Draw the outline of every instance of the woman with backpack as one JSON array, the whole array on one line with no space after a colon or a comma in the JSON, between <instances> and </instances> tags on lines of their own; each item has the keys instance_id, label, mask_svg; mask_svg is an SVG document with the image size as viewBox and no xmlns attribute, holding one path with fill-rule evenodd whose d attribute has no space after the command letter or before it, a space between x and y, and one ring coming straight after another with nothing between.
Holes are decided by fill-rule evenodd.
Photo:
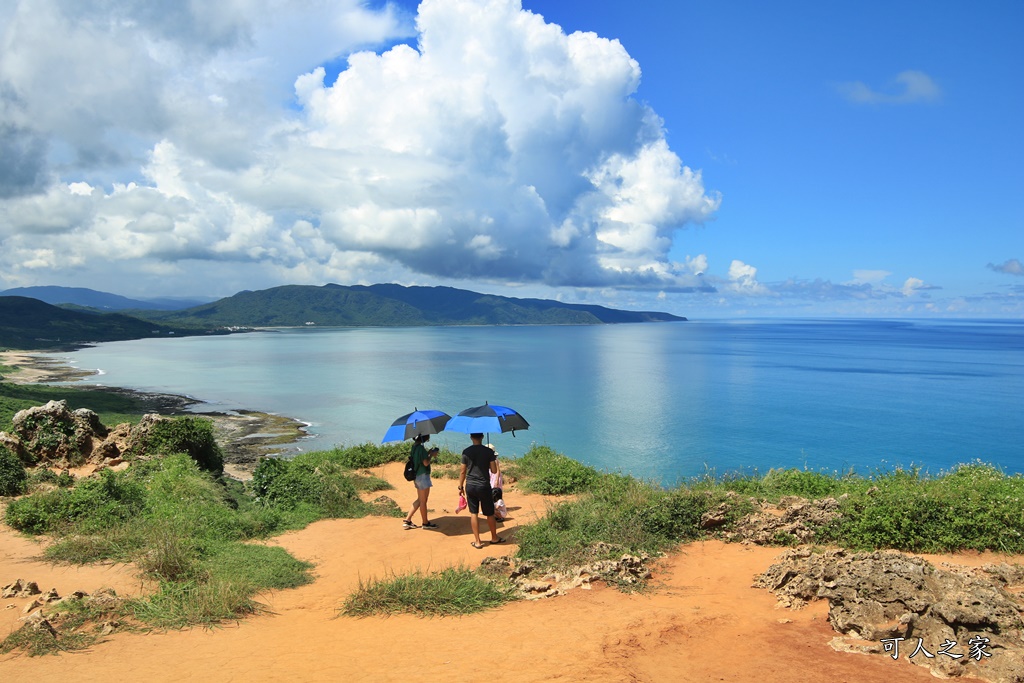
<instances>
[{"instance_id":1,"label":"woman with backpack","mask_svg":"<svg viewBox=\"0 0 1024 683\"><path fill-rule=\"evenodd\" d=\"M417 493L417 497L403 523L403 528L407 530L419 528L412 520L416 510L420 510L423 529L435 529L439 526L428 520L428 512L427 503L432 485L430 473L430 464L440 449L433 447L428 453L423 444L429 440L429 435L421 435L414 438L411 450L410 457L415 469L415 476L413 480Z\"/></svg>"}]
</instances>

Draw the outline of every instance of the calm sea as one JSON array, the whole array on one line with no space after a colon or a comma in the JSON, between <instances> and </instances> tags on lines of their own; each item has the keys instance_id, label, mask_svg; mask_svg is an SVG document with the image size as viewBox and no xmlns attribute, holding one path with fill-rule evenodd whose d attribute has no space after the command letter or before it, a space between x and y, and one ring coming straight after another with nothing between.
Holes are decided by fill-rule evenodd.
<instances>
[{"instance_id":1,"label":"calm sea","mask_svg":"<svg viewBox=\"0 0 1024 683\"><path fill-rule=\"evenodd\" d=\"M311 423L313 438L300 445L304 451L379 440L393 419L416 408L438 408L451 414L487 401L517 409L531 424L529 431L489 436L501 455L519 455L536 441L596 467L669 483L705 472L797 467L829 471L919 465L934 473L979 458L1016 473L1024 470L1024 322L844 321L773 320L562 327L476 327L271 330L223 337L197 337L106 343L65 356L75 365L104 372L94 382L149 391L183 394L208 402L196 410L252 409L291 416ZM461 450L468 438L454 433L435 440Z\"/></svg>"}]
</instances>

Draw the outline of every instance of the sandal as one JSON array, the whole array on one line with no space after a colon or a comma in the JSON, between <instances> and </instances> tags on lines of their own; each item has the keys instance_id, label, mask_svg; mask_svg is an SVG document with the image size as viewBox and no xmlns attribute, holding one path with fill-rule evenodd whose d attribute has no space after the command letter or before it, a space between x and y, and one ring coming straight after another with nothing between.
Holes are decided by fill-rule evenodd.
<instances>
[{"instance_id":1,"label":"sandal","mask_svg":"<svg viewBox=\"0 0 1024 683\"><path fill-rule=\"evenodd\" d=\"M504 543L506 539L502 537L498 537L498 538L499 539L490 541L490 544L499 544Z\"/></svg>"},{"instance_id":2,"label":"sandal","mask_svg":"<svg viewBox=\"0 0 1024 683\"><path fill-rule=\"evenodd\" d=\"M486 546L485 545L484 543L477 544L474 540L472 543L471 541L471 546L476 549L482 549Z\"/></svg>"}]
</instances>

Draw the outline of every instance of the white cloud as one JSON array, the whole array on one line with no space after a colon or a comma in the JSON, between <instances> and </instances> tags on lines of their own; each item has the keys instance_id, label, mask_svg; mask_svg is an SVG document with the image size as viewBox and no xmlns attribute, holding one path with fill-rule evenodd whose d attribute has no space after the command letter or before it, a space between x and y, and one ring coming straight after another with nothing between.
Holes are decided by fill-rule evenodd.
<instances>
[{"instance_id":1,"label":"white cloud","mask_svg":"<svg viewBox=\"0 0 1024 683\"><path fill-rule=\"evenodd\" d=\"M738 260L732 260L729 267L728 276L730 283L726 288L739 294L752 295L760 295L769 294L770 290L762 284L757 281L757 268Z\"/></svg>"},{"instance_id":2,"label":"white cloud","mask_svg":"<svg viewBox=\"0 0 1024 683\"><path fill-rule=\"evenodd\" d=\"M1002 273L1019 276L1024 276L1024 266L1019 259L1013 258L1008 260L1001 264L996 264L990 263L986 266L991 270Z\"/></svg>"},{"instance_id":3,"label":"white cloud","mask_svg":"<svg viewBox=\"0 0 1024 683\"><path fill-rule=\"evenodd\" d=\"M843 82L836 85L839 92L849 101L859 104L908 104L933 102L941 97L941 89L928 74L915 70L907 70L900 73L882 89L875 89L860 81Z\"/></svg>"},{"instance_id":4,"label":"white cloud","mask_svg":"<svg viewBox=\"0 0 1024 683\"><path fill-rule=\"evenodd\" d=\"M910 297L916 292L923 288L925 284L920 278L910 277L905 281L901 290L904 296Z\"/></svg>"},{"instance_id":5,"label":"white cloud","mask_svg":"<svg viewBox=\"0 0 1024 683\"><path fill-rule=\"evenodd\" d=\"M82 273L190 272L198 262L249 264L230 268L222 287L249 272L249 289L287 276L352 281L354 264L398 280L480 278L498 282L679 291L700 286L707 259L676 264L667 257L681 227L711 220L721 200L668 146L659 116L636 98L641 69L619 42L580 32L568 35L512 0L425 0L416 19L417 48L402 44L380 53L351 51L358 46L388 44L409 34L410 28L392 9L371 10L356 0L311 0L300 5L279 0L157 5L126 0L95 4L56 0L21 1L10 13L0 71L0 149L18 150L18 168L0 175L0 264L17 280L20 269L75 262ZM50 234L49 254L38 254L30 235ZM328 64L347 55L347 67L328 83Z\"/></svg>"}]
</instances>

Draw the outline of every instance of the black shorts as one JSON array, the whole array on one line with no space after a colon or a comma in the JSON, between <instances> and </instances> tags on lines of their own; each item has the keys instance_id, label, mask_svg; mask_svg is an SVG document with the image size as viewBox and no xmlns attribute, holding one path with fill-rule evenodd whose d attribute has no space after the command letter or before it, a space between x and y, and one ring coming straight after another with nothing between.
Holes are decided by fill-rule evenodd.
<instances>
[{"instance_id":1,"label":"black shorts","mask_svg":"<svg viewBox=\"0 0 1024 683\"><path fill-rule=\"evenodd\" d=\"M483 487L467 487L465 491L466 495L469 512L473 514L477 514L481 513L486 516L494 516L494 502L489 485Z\"/></svg>"}]
</instances>

